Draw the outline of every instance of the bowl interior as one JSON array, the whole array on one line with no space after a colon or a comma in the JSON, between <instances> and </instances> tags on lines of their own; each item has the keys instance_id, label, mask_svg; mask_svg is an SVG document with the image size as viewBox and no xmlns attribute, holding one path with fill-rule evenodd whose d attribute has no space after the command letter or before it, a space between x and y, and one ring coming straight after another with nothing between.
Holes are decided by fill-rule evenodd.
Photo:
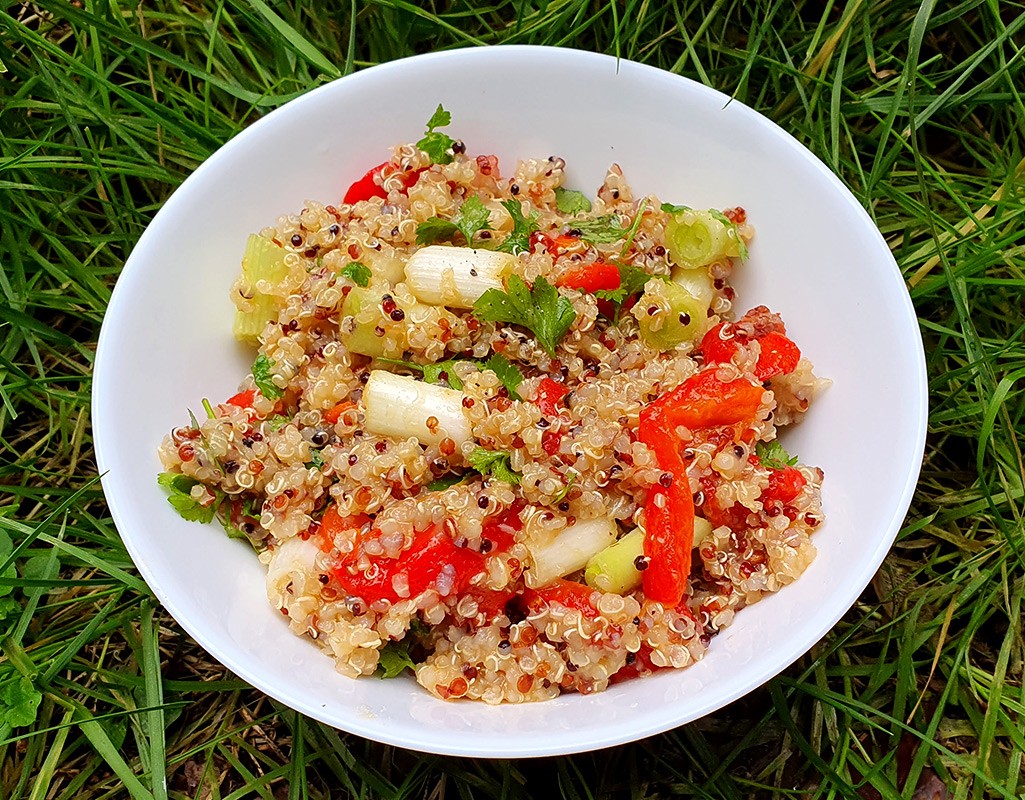
<instances>
[{"instance_id":1,"label":"bowl interior","mask_svg":"<svg viewBox=\"0 0 1025 800\"><path fill-rule=\"evenodd\" d=\"M687 79L610 57L565 50L507 46L436 54L383 65L318 89L267 116L216 153L166 203L133 252L116 287L101 334L94 384L94 431L105 491L118 528L141 573L173 616L216 658L259 689L310 716L369 738L424 751L475 756L538 756L582 751L637 739L700 717L762 684L813 645L853 603L893 542L916 482L924 440L926 387L921 342L910 301L889 250L863 210L827 169L786 133L750 109ZM157 443L207 397L215 400L232 395L254 355L232 341L229 287L236 274L247 234L299 210L307 199L336 203L350 182L388 157L390 144L417 140L438 101L453 113L451 130L475 153L496 153L507 174L519 158L565 157L571 186L593 194L610 163L620 163L635 192L697 207L744 206L757 230L749 261L737 271L738 311L763 303L783 315L790 333L832 386L821 395L804 422L782 437L788 449L824 469L826 523L816 536L819 556L799 582L741 613L696 667L623 684L593 696L566 695L544 704L499 708L433 699L410 679L353 681L336 674L328 657L290 632L265 599L263 570L246 546L223 537L218 528L180 520L155 485Z\"/></svg>"}]
</instances>

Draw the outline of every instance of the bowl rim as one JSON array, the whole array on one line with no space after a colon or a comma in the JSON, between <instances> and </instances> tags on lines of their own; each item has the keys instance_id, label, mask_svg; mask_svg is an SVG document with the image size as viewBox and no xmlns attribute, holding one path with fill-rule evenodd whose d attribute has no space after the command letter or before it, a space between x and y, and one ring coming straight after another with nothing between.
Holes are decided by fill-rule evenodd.
<instances>
[{"instance_id":1,"label":"bowl rim","mask_svg":"<svg viewBox=\"0 0 1025 800\"><path fill-rule=\"evenodd\" d=\"M645 725L628 720L593 735L576 736L566 742L541 746L514 739L505 747L483 747L464 744L453 737L442 743L433 738L391 733L391 728L369 725L356 713L342 723L316 706L298 700L245 667L230 651L212 639L181 610L173 593L150 569L136 538L120 532L135 528L120 508L108 477L113 454L107 451L105 431L117 422L102 399L110 364L116 360L110 309L117 309L127 282L125 278L146 269L139 254L161 213L188 200L187 186L200 182L217 158L236 149L256 131L274 124L285 114L301 114L305 106L337 90L339 84L381 79L391 72L401 73L413 64L450 61L459 62L505 58L514 55L588 61L606 67L614 61L616 72L633 71L640 77L668 76L691 85L691 89L714 96L756 122L779 146L789 148L815 170L848 204L890 252L869 214L838 176L785 129L741 101L687 77L634 61L579 49L531 45L504 45L495 47L470 47L412 56L379 64L328 82L284 103L232 137L199 165L170 195L136 242L114 286L98 339L91 395L91 421L98 471L110 513L120 536L139 573L166 610L197 643L234 674L267 695L323 723L383 743L441 755L490 758L541 757L590 751L632 742L686 724L678 715L644 716ZM819 642L852 607L891 548L909 508L919 477L928 423L928 395L925 357L919 332L913 381L918 394L914 430L915 453L920 455L911 465L887 526L868 562L872 565L863 584L832 604L835 609L790 647L754 680L737 687L686 717L689 722L720 709L774 678ZM917 315L893 254L889 255L896 286L902 289L899 305L904 322L912 322L917 333Z\"/></svg>"}]
</instances>

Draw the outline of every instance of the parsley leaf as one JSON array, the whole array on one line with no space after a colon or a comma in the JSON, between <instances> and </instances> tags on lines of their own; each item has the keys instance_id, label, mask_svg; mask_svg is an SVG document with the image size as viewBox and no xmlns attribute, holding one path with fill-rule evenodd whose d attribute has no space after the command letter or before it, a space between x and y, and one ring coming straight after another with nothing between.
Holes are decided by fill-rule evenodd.
<instances>
[{"instance_id":1,"label":"parsley leaf","mask_svg":"<svg viewBox=\"0 0 1025 800\"><path fill-rule=\"evenodd\" d=\"M441 240L450 239L459 230L457 226L450 221L434 216L418 224L416 243L422 245L429 245Z\"/></svg>"},{"instance_id":2,"label":"parsley leaf","mask_svg":"<svg viewBox=\"0 0 1025 800\"><path fill-rule=\"evenodd\" d=\"M689 206L683 205L676 205L669 203L663 202L660 207L663 212L673 214L685 211L692 210Z\"/></svg>"},{"instance_id":3,"label":"parsley leaf","mask_svg":"<svg viewBox=\"0 0 1025 800\"><path fill-rule=\"evenodd\" d=\"M517 392L518 387L524 378L519 369L503 356L499 354L493 354L484 364L482 368L495 372L513 400L521 400Z\"/></svg>"},{"instance_id":4,"label":"parsley leaf","mask_svg":"<svg viewBox=\"0 0 1025 800\"><path fill-rule=\"evenodd\" d=\"M540 228L537 222L538 215L532 208L528 216L524 216L520 202L514 199L509 199L501 202L509 213L514 223L513 231L505 238L497 250L515 255L521 252L527 252L530 248L530 235Z\"/></svg>"},{"instance_id":5,"label":"parsley leaf","mask_svg":"<svg viewBox=\"0 0 1025 800\"><path fill-rule=\"evenodd\" d=\"M442 491L460 482L468 476L464 474L450 474L439 478L427 484L425 488L429 491Z\"/></svg>"},{"instance_id":6,"label":"parsley leaf","mask_svg":"<svg viewBox=\"0 0 1025 800\"><path fill-rule=\"evenodd\" d=\"M565 499L573 485L578 477L576 473L569 473L568 478L563 487L554 497L553 502L558 503Z\"/></svg>"},{"instance_id":7,"label":"parsley leaf","mask_svg":"<svg viewBox=\"0 0 1025 800\"><path fill-rule=\"evenodd\" d=\"M213 519L215 512L215 503L205 507L191 497L191 488L200 482L179 473L165 472L159 474L157 480L158 484L169 491L168 501L184 520L208 523Z\"/></svg>"},{"instance_id":8,"label":"parsley leaf","mask_svg":"<svg viewBox=\"0 0 1025 800\"><path fill-rule=\"evenodd\" d=\"M646 284L653 276L642 269L626 264L616 264L620 277L620 286L616 289L598 290L594 293L598 298L608 300L620 306L630 297L641 292Z\"/></svg>"},{"instance_id":9,"label":"parsley leaf","mask_svg":"<svg viewBox=\"0 0 1025 800\"><path fill-rule=\"evenodd\" d=\"M562 187L555 188L556 204L559 211L565 214L575 214L581 212L589 212L592 207L590 200L580 191L566 189Z\"/></svg>"},{"instance_id":10,"label":"parsley leaf","mask_svg":"<svg viewBox=\"0 0 1025 800\"><path fill-rule=\"evenodd\" d=\"M21 676L16 680L8 683L0 693L0 728L8 725L12 728L30 725L36 721L38 708L42 699L42 695L27 677Z\"/></svg>"},{"instance_id":11,"label":"parsley leaf","mask_svg":"<svg viewBox=\"0 0 1025 800\"><path fill-rule=\"evenodd\" d=\"M491 451L478 446L468 457L471 466L483 475L489 476L505 482L516 484L520 482L520 475L511 469L510 462L511 456L507 453L496 451Z\"/></svg>"},{"instance_id":12,"label":"parsley leaf","mask_svg":"<svg viewBox=\"0 0 1025 800\"><path fill-rule=\"evenodd\" d=\"M464 384L452 368L460 359L454 359L433 363L423 364L395 359L383 358L377 358L378 362L389 364L420 373L423 377L425 382L432 384L437 384L443 381L451 388L457 390L462 390Z\"/></svg>"},{"instance_id":13,"label":"parsley leaf","mask_svg":"<svg viewBox=\"0 0 1025 800\"><path fill-rule=\"evenodd\" d=\"M304 466L308 469L315 469L320 470L323 466L325 462L322 454L320 450L311 450L311 456L310 461L306 462Z\"/></svg>"},{"instance_id":14,"label":"parsley leaf","mask_svg":"<svg viewBox=\"0 0 1025 800\"><path fill-rule=\"evenodd\" d=\"M480 231L492 229L489 221L490 212L478 196L471 196L465 200L451 222L435 216L419 224L417 228L417 244L431 244L444 239L451 239L457 231L461 232L468 246L473 246L473 240Z\"/></svg>"},{"instance_id":15,"label":"parsley leaf","mask_svg":"<svg viewBox=\"0 0 1025 800\"><path fill-rule=\"evenodd\" d=\"M292 423L292 418L284 415L276 414L266 420L267 424L271 427L272 431L277 432L286 425Z\"/></svg>"},{"instance_id":16,"label":"parsley leaf","mask_svg":"<svg viewBox=\"0 0 1025 800\"><path fill-rule=\"evenodd\" d=\"M409 648L415 637L408 633L403 639L398 641L388 641L380 650L378 667L375 673L376 676L385 679L390 679L398 676L408 669L413 670L416 665L409 653Z\"/></svg>"},{"instance_id":17,"label":"parsley leaf","mask_svg":"<svg viewBox=\"0 0 1025 800\"><path fill-rule=\"evenodd\" d=\"M273 383L271 379L271 368L274 364L274 361L268 358L265 354L261 353L254 362L252 369L252 373L256 386L264 397L270 400L275 400L283 397L284 391Z\"/></svg>"},{"instance_id":18,"label":"parsley leaf","mask_svg":"<svg viewBox=\"0 0 1025 800\"><path fill-rule=\"evenodd\" d=\"M343 277L350 279L355 284L364 288L368 286L372 276L371 270L362 263L357 261L349 264L341 270L339 274Z\"/></svg>"},{"instance_id":19,"label":"parsley leaf","mask_svg":"<svg viewBox=\"0 0 1025 800\"><path fill-rule=\"evenodd\" d=\"M760 442L756 444L755 452L762 465L770 469L783 469L789 466L795 466L798 462L798 457L789 454L777 439L767 443Z\"/></svg>"},{"instance_id":20,"label":"parsley leaf","mask_svg":"<svg viewBox=\"0 0 1025 800\"><path fill-rule=\"evenodd\" d=\"M558 294L557 290L542 277L537 278L532 289L517 275L512 275L508 281L508 293L494 288L489 289L475 302L473 312L476 316L485 321L500 322L520 325L532 331L550 356L554 357L555 348L568 331L577 317L571 302Z\"/></svg>"},{"instance_id":21,"label":"parsley leaf","mask_svg":"<svg viewBox=\"0 0 1025 800\"><path fill-rule=\"evenodd\" d=\"M455 141L449 136L435 129L448 126L451 122L451 116L440 103L426 126L425 136L416 143L417 147L428 155L434 164L450 164L454 158L452 151Z\"/></svg>"},{"instance_id":22,"label":"parsley leaf","mask_svg":"<svg viewBox=\"0 0 1025 800\"><path fill-rule=\"evenodd\" d=\"M605 244L614 243L625 238L629 229L620 225L620 218L618 214L610 214L589 219L577 220L573 222L573 228L580 232L580 238L592 244Z\"/></svg>"}]
</instances>

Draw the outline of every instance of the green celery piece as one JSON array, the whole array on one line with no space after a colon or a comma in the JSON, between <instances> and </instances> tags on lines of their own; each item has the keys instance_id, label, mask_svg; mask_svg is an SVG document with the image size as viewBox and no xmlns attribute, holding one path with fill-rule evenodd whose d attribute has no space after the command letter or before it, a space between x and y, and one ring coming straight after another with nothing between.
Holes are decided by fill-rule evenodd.
<instances>
[{"instance_id":1,"label":"green celery piece","mask_svg":"<svg viewBox=\"0 0 1025 800\"><path fill-rule=\"evenodd\" d=\"M284 279L288 272L284 249L258 234L251 234L248 239L242 262L242 277L250 289L254 306L249 312L236 311L233 326L233 333L238 340L255 344L267 323L277 316L279 299L271 295L267 295L256 290L257 282L263 280L273 284L277 283Z\"/></svg>"}]
</instances>

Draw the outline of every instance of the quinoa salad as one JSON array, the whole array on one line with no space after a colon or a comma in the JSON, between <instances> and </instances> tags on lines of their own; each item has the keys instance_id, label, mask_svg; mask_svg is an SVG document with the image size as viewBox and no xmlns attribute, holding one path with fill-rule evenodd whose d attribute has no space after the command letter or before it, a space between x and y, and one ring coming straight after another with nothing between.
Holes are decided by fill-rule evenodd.
<instances>
[{"instance_id":1,"label":"quinoa salad","mask_svg":"<svg viewBox=\"0 0 1025 800\"><path fill-rule=\"evenodd\" d=\"M448 135L450 115L439 105L419 142L397 146L331 205L313 202L249 237L231 296L236 307L234 335L254 347L254 364L236 394L220 403L202 399L202 411L171 431L158 448L164 471L158 479L174 509L189 521L213 522L252 546L267 570L268 600L292 631L325 650L345 677L410 675L435 697L500 703L546 700L565 692L598 693L619 682L694 664L739 610L796 580L816 556L812 536L822 523L820 468L801 464L776 440L780 429L799 422L822 385L777 314L762 306L739 305L730 276L743 268L754 233L743 207L701 210L636 193L613 163L594 197L567 186L566 161L556 156L500 164L494 155L471 155L463 142Z\"/></svg>"}]
</instances>

